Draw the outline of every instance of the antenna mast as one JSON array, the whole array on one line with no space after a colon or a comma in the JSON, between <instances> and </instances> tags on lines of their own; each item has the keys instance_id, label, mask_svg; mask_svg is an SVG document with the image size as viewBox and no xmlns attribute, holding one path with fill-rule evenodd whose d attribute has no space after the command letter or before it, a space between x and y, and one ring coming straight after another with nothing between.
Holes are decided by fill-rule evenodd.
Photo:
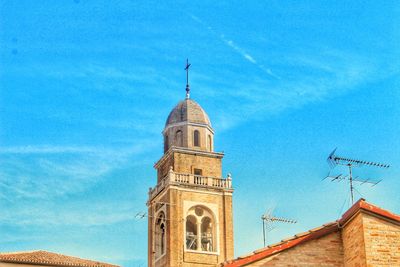
<instances>
[{"instance_id":1,"label":"antenna mast","mask_svg":"<svg viewBox=\"0 0 400 267\"><path fill-rule=\"evenodd\" d=\"M279 217L276 217L272 215L272 211L270 210L261 216L261 218L263 225L263 236L264 248L266 245L266 238L267 238L266 234L271 231L275 228L274 223L288 223L293 224L297 223L297 221Z\"/></svg>"},{"instance_id":2,"label":"antenna mast","mask_svg":"<svg viewBox=\"0 0 400 267\"><path fill-rule=\"evenodd\" d=\"M353 177L353 172L352 167L360 167L364 165L367 166L373 166L381 168L389 168L391 165L381 163L365 161L361 160L342 157L335 155L336 147L330 154L327 159L329 165L331 170L338 165L347 166L348 168L348 175L338 174L340 175L333 175L328 174L324 179L331 178L331 181L341 181L347 179L349 180L351 199L352 203L354 203L354 182L360 182L362 186L362 184L367 183L374 186L383 180L374 181L370 179L361 179L357 177Z\"/></svg>"}]
</instances>

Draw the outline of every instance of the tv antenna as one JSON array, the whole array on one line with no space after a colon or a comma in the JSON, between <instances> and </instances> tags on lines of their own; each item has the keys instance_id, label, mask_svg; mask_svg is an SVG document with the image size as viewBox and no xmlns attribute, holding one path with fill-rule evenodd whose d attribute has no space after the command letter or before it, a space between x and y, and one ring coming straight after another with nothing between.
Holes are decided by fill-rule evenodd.
<instances>
[{"instance_id":1,"label":"tv antenna","mask_svg":"<svg viewBox=\"0 0 400 267\"><path fill-rule=\"evenodd\" d=\"M328 163L330 167L330 171L338 165L347 166L348 168L348 175L341 174L335 175L328 174L324 179L331 178L331 182L336 181L348 180L350 186L351 200L354 205L354 182L359 182L361 186L366 183L374 186L383 180L374 180L369 178L367 179L362 179L357 176L353 178L353 172L352 168L355 167L368 166L372 166L382 168L389 168L391 165L380 163L361 160L337 156L336 153L337 148L335 148L329 155L327 159Z\"/></svg>"},{"instance_id":2,"label":"tv antenna","mask_svg":"<svg viewBox=\"0 0 400 267\"><path fill-rule=\"evenodd\" d=\"M289 223L293 224L297 223L297 221L289 219L278 217L273 216L272 214L273 210L271 209L269 209L266 213L261 216L261 218L263 225L263 237L264 247L266 247L266 243L267 233L271 231L276 227L275 224L276 223Z\"/></svg>"}]
</instances>

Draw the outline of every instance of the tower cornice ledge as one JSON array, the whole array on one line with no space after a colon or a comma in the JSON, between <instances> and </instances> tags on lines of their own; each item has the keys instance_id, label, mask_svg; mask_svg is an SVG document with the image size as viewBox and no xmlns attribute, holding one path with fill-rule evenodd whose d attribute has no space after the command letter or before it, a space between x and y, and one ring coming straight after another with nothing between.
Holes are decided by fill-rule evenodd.
<instances>
[{"instance_id":1,"label":"tower cornice ledge","mask_svg":"<svg viewBox=\"0 0 400 267\"><path fill-rule=\"evenodd\" d=\"M210 125L205 123L200 123L188 122L184 121L186 122L180 122L169 124L166 126L162 132L162 134L164 134L168 131L167 130L173 127L184 126L191 126L204 127L208 129L212 134L214 134L214 130L213 129Z\"/></svg>"},{"instance_id":2,"label":"tower cornice ledge","mask_svg":"<svg viewBox=\"0 0 400 267\"><path fill-rule=\"evenodd\" d=\"M159 162L158 160L154 165L154 168L158 169L159 166L171 155L175 152L192 155L198 155L215 158L223 158L224 154L223 152L215 152L205 151L188 148L178 147L173 146L169 148L169 150L160 158Z\"/></svg>"}]
</instances>

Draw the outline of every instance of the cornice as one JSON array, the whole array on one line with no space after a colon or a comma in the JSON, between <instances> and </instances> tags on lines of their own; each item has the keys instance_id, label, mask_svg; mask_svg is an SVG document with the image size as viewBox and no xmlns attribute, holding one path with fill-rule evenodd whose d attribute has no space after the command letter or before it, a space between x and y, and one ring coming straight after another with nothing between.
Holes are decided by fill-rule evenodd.
<instances>
[{"instance_id":1,"label":"cornice","mask_svg":"<svg viewBox=\"0 0 400 267\"><path fill-rule=\"evenodd\" d=\"M224 154L223 152L214 152L199 150L188 148L171 146L169 149L154 165L154 168L158 169L159 166L171 155L176 152L185 154L194 155L199 155L208 157L219 158L223 158Z\"/></svg>"}]
</instances>

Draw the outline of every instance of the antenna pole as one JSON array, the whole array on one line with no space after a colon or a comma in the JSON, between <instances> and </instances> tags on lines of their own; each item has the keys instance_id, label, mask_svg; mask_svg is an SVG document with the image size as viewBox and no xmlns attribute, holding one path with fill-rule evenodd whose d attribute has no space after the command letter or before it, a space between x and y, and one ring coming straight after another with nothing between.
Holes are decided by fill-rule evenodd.
<instances>
[{"instance_id":1,"label":"antenna pole","mask_svg":"<svg viewBox=\"0 0 400 267\"><path fill-rule=\"evenodd\" d=\"M351 199L353 205L354 203L354 189L353 185L352 170L352 165L350 164L348 164L349 170L349 179L350 183Z\"/></svg>"},{"instance_id":2,"label":"antenna pole","mask_svg":"<svg viewBox=\"0 0 400 267\"><path fill-rule=\"evenodd\" d=\"M275 228L273 225L275 223L288 223L293 224L297 223L297 221L273 216L271 212L269 212L261 216L261 218L263 222L263 235L264 247L268 246L267 245L267 233Z\"/></svg>"},{"instance_id":3,"label":"antenna pole","mask_svg":"<svg viewBox=\"0 0 400 267\"><path fill-rule=\"evenodd\" d=\"M354 192L355 188L354 186L354 182L360 182L361 185L367 183L373 186L379 183L381 181L374 181L370 179L360 179L357 175L354 179L352 172L352 166L359 167L363 165L366 166L372 166L382 168L389 168L391 165L376 162L372 162L350 158L342 157L335 155L336 149L329 154L329 155L327 160L331 170L338 165L347 166L349 170L349 175L338 174L340 175L331 175L329 170L327 177L331 178L331 181L336 181L349 180L350 187L351 199L352 204L354 204Z\"/></svg>"},{"instance_id":4,"label":"antenna pole","mask_svg":"<svg viewBox=\"0 0 400 267\"><path fill-rule=\"evenodd\" d=\"M263 224L263 236L264 248L266 245L266 240L265 225L265 220L264 219L262 220Z\"/></svg>"}]
</instances>

